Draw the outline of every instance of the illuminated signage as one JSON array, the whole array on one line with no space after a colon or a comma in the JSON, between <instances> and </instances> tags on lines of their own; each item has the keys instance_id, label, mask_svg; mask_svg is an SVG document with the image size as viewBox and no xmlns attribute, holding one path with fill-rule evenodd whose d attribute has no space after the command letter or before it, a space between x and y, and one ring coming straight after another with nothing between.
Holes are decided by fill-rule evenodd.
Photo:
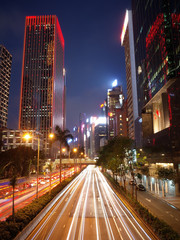
<instances>
[{"instance_id":1,"label":"illuminated signage","mask_svg":"<svg viewBox=\"0 0 180 240\"><path fill-rule=\"evenodd\" d=\"M112 84L112 87L116 87L118 84L118 83L117 79L115 79Z\"/></svg>"}]
</instances>

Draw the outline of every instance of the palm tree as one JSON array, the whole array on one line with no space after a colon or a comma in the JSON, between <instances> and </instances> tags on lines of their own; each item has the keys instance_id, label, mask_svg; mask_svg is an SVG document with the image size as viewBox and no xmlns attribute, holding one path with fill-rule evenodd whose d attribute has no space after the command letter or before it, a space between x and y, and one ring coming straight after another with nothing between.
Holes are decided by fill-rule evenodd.
<instances>
[{"instance_id":1,"label":"palm tree","mask_svg":"<svg viewBox=\"0 0 180 240\"><path fill-rule=\"evenodd\" d=\"M15 187L17 184L17 177L15 174L10 180L10 186L12 186L13 190L13 199L12 204L13 202L12 206L12 210L13 222L14 220L14 212L15 214L14 207L14 193Z\"/></svg>"},{"instance_id":2,"label":"palm tree","mask_svg":"<svg viewBox=\"0 0 180 240\"><path fill-rule=\"evenodd\" d=\"M64 147L68 147L69 146L67 140L69 139L73 139L72 133L71 135L70 132L68 129L63 130L57 125L56 124L55 131L55 137L56 141L59 141L60 147L60 184L61 182L61 170L62 154L62 149L63 145Z\"/></svg>"}]
</instances>

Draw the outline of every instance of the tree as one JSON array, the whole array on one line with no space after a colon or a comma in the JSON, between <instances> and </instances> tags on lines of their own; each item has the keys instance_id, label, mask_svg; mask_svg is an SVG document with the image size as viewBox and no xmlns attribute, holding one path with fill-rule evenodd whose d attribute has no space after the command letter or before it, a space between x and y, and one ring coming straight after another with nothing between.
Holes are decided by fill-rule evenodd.
<instances>
[{"instance_id":1,"label":"tree","mask_svg":"<svg viewBox=\"0 0 180 240\"><path fill-rule=\"evenodd\" d=\"M1 161L0 166L0 173L1 177L7 178L8 177L12 177L13 175L13 170L15 166L16 170L17 176L28 176L29 174L29 173L31 162L35 161L34 157L36 156L36 152L29 147L24 146L20 146L17 148L8 150L4 152L0 153L0 157Z\"/></svg>"},{"instance_id":2,"label":"tree","mask_svg":"<svg viewBox=\"0 0 180 240\"><path fill-rule=\"evenodd\" d=\"M62 155L62 149L63 145L64 147L68 147L69 146L67 140L69 139L73 139L72 133L71 135L70 132L68 129L63 130L57 125L55 128L55 141L59 141L60 151L60 184L61 182L61 171Z\"/></svg>"},{"instance_id":3,"label":"tree","mask_svg":"<svg viewBox=\"0 0 180 240\"><path fill-rule=\"evenodd\" d=\"M14 212L15 214L14 207L14 193L15 187L17 184L17 177L15 174L10 180L10 186L12 186L13 192L13 197L12 201L13 199L12 204L12 210L13 222L14 220Z\"/></svg>"},{"instance_id":4,"label":"tree","mask_svg":"<svg viewBox=\"0 0 180 240\"><path fill-rule=\"evenodd\" d=\"M175 178L175 173L172 168L169 169L161 167L162 168L160 168L157 170L158 176L160 179L167 180L173 180L174 182Z\"/></svg>"},{"instance_id":5,"label":"tree","mask_svg":"<svg viewBox=\"0 0 180 240\"><path fill-rule=\"evenodd\" d=\"M174 183L176 176L176 175L172 168L169 169L161 167L162 168L160 168L157 170L158 176L161 180L162 178L163 184L163 194L165 197L165 181L168 180L172 180Z\"/></svg>"},{"instance_id":6,"label":"tree","mask_svg":"<svg viewBox=\"0 0 180 240\"><path fill-rule=\"evenodd\" d=\"M52 168L52 164L51 162L48 166L48 168L50 172L50 189L49 193L51 194L51 178Z\"/></svg>"},{"instance_id":7,"label":"tree","mask_svg":"<svg viewBox=\"0 0 180 240\"><path fill-rule=\"evenodd\" d=\"M142 183L142 174L138 173L136 174L137 178L141 181L139 182Z\"/></svg>"},{"instance_id":8,"label":"tree","mask_svg":"<svg viewBox=\"0 0 180 240\"><path fill-rule=\"evenodd\" d=\"M104 146L102 150L100 151L99 158L97 161L97 165L101 166L104 168L109 168L113 173L113 175L118 172L118 169L120 166L125 164L125 159L128 158L130 150L131 150L133 142L132 140L126 137L118 136L108 142L108 144Z\"/></svg>"}]
</instances>

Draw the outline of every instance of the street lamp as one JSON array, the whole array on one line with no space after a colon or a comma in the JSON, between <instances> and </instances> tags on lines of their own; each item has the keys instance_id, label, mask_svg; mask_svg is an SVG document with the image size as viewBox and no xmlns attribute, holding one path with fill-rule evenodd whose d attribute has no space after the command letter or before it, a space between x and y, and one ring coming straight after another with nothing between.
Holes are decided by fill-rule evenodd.
<instances>
[{"instance_id":1,"label":"street lamp","mask_svg":"<svg viewBox=\"0 0 180 240\"><path fill-rule=\"evenodd\" d=\"M82 152L81 152L80 165L80 172L81 170L81 158L82 158L84 153Z\"/></svg>"},{"instance_id":2,"label":"street lamp","mask_svg":"<svg viewBox=\"0 0 180 240\"><path fill-rule=\"evenodd\" d=\"M22 137L26 140L28 140L32 138L32 136L28 133L27 133Z\"/></svg>"},{"instance_id":3,"label":"street lamp","mask_svg":"<svg viewBox=\"0 0 180 240\"><path fill-rule=\"evenodd\" d=\"M52 133L50 133L49 136L50 139L53 139L54 138L54 134Z\"/></svg>"},{"instance_id":4,"label":"street lamp","mask_svg":"<svg viewBox=\"0 0 180 240\"><path fill-rule=\"evenodd\" d=\"M66 152L66 148L62 148L62 152L65 153ZM64 173L64 180L65 178L65 171Z\"/></svg>"},{"instance_id":5,"label":"street lamp","mask_svg":"<svg viewBox=\"0 0 180 240\"><path fill-rule=\"evenodd\" d=\"M73 151L75 155L74 156L74 172L75 170L75 156L77 152L77 148L73 148ZM77 169L76 168L76 170L77 170Z\"/></svg>"},{"instance_id":6,"label":"street lamp","mask_svg":"<svg viewBox=\"0 0 180 240\"><path fill-rule=\"evenodd\" d=\"M39 133L37 134L38 136L37 140L38 138L38 145L37 160L37 181L36 194L36 198L38 198L38 182L39 168L39 154L40 150L39 152L40 148L40 142ZM28 133L26 133L23 137L26 141L32 138L32 136Z\"/></svg>"}]
</instances>

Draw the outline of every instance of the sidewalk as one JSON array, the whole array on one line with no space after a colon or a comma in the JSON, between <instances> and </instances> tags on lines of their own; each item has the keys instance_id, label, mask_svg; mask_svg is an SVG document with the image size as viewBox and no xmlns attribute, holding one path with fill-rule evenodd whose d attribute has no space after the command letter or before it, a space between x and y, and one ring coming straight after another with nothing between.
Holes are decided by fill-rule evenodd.
<instances>
[{"instance_id":1,"label":"sidewalk","mask_svg":"<svg viewBox=\"0 0 180 240\"><path fill-rule=\"evenodd\" d=\"M163 201L167 203L172 207L174 206L176 208L180 210L180 196L165 196L167 197L160 196L151 191L147 189L147 192L151 194L155 197L158 198L158 199ZM129 175L126 175L127 181L128 182L131 178Z\"/></svg>"}]
</instances>

